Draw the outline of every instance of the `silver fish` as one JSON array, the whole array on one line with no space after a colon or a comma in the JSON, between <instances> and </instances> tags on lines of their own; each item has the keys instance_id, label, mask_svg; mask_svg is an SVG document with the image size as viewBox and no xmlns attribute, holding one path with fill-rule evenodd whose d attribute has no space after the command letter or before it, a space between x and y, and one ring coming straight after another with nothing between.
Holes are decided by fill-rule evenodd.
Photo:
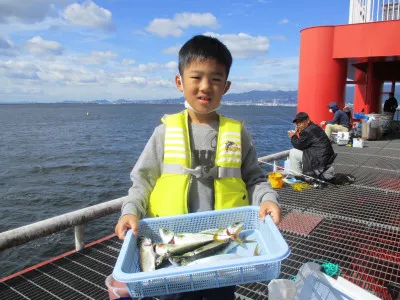
<instances>
[{"instance_id":1,"label":"silver fish","mask_svg":"<svg viewBox=\"0 0 400 300\"><path fill-rule=\"evenodd\" d=\"M230 245L231 241L231 240L227 239L227 240L221 242L219 241L214 241L208 244L190 252L188 252L181 256L171 256L169 259L172 264L179 266L184 266L188 264L193 261L197 260L201 258L208 257L214 255L219 254Z\"/></svg>"},{"instance_id":2,"label":"silver fish","mask_svg":"<svg viewBox=\"0 0 400 300\"><path fill-rule=\"evenodd\" d=\"M227 260L232 260L240 258L249 257L251 257L251 255L240 255L236 253L229 253L229 250L230 251L238 245L234 245L234 243L230 243L230 245L222 251L221 250L221 254L216 255L199 259L193 261L186 265L192 265L210 263ZM254 250L253 256L258 256L260 252L259 249L259 245L257 244Z\"/></svg>"},{"instance_id":3,"label":"silver fish","mask_svg":"<svg viewBox=\"0 0 400 300\"><path fill-rule=\"evenodd\" d=\"M163 243L155 245L155 250L156 254L161 256L166 255L170 255L174 256L178 255L182 255L186 253L194 250L206 244L212 242L210 241L204 241L202 242L198 242L187 244L163 244Z\"/></svg>"},{"instance_id":4,"label":"silver fish","mask_svg":"<svg viewBox=\"0 0 400 300\"><path fill-rule=\"evenodd\" d=\"M228 239L233 239L241 245L243 245L242 241L238 237L244 226L244 222L237 222L225 228L211 229L198 233L183 233L177 234L172 231L165 228L159 229L159 233L164 244L174 244L179 245L198 242L217 241L224 241Z\"/></svg>"},{"instance_id":5,"label":"silver fish","mask_svg":"<svg viewBox=\"0 0 400 300\"><path fill-rule=\"evenodd\" d=\"M160 235L162 240L164 244L173 244L177 245L192 244L198 242L210 242L214 240L214 236L213 235L197 233L185 233L177 234L170 230L164 228L159 230Z\"/></svg>"},{"instance_id":6,"label":"silver fish","mask_svg":"<svg viewBox=\"0 0 400 300\"><path fill-rule=\"evenodd\" d=\"M155 270L155 266L156 256L153 245L151 239L144 237L138 237L139 258L139 262L140 268L142 272L153 271Z\"/></svg>"},{"instance_id":7,"label":"silver fish","mask_svg":"<svg viewBox=\"0 0 400 300\"><path fill-rule=\"evenodd\" d=\"M218 233L222 235L229 235L237 234L241 232L244 226L244 223L242 222L236 222L225 228L216 228L204 230L199 233L206 234L210 234L214 235Z\"/></svg>"},{"instance_id":8,"label":"silver fish","mask_svg":"<svg viewBox=\"0 0 400 300\"><path fill-rule=\"evenodd\" d=\"M207 241L205 242L197 242L189 244L163 244L163 243L155 245L155 252L157 256L155 264L156 268L160 267L170 256L178 256L184 254L188 252L196 249L206 244L211 242L212 241Z\"/></svg>"}]
</instances>

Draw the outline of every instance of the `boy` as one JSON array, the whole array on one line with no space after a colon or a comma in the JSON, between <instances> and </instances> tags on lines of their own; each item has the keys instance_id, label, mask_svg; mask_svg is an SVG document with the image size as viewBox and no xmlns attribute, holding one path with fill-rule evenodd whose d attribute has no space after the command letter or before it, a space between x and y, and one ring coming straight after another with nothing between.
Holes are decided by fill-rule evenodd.
<instances>
[{"instance_id":1,"label":"boy","mask_svg":"<svg viewBox=\"0 0 400 300\"><path fill-rule=\"evenodd\" d=\"M277 202L277 193L270 188L258 163L256 154L249 134L240 122L220 116L215 112L220 106L222 96L228 91L231 84L227 79L232 62L232 57L228 49L217 39L200 35L194 37L183 45L179 53L179 75L174 76L177 89L184 93L186 111L163 117L163 124L156 128L131 173L133 184L122 206L122 214L115 229L120 239L124 239L125 232L129 227L137 236L139 219L146 216L153 217L228 208L247 205L260 205L259 215L262 220L269 213L276 224L280 222L280 208ZM234 287L223 288L166 296L161 299L216 299L234 299Z\"/></svg>"}]
</instances>

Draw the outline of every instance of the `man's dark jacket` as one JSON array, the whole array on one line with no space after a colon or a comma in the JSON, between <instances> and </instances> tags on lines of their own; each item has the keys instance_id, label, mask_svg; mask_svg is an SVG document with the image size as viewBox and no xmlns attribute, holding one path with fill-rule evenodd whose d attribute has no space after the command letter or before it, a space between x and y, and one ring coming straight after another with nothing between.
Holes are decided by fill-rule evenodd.
<instances>
[{"instance_id":1,"label":"man's dark jacket","mask_svg":"<svg viewBox=\"0 0 400 300\"><path fill-rule=\"evenodd\" d=\"M291 142L294 148L303 151L302 161L303 165L303 174L310 174L311 171L326 167L334 154L334 152L330 140L322 129L322 128L311 122L310 122L309 126L302 131L299 136L295 135L291 138Z\"/></svg>"}]
</instances>

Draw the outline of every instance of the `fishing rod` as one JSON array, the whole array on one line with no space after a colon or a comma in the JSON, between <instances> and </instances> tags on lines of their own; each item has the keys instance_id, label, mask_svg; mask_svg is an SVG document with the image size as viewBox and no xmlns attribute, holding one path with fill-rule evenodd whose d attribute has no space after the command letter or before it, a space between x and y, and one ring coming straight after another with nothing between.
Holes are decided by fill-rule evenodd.
<instances>
[{"instance_id":1,"label":"fishing rod","mask_svg":"<svg viewBox=\"0 0 400 300\"><path fill-rule=\"evenodd\" d=\"M274 118L284 122L289 123L292 125L293 125L293 123L287 120L285 120L281 118L274 116L272 117Z\"/></svg>"},{"instance_id":2,"label":"fishing rod","mask_svg":"<svg viewBox=\"0 0 400 300\"><path fill-rule=\"evenodd\" d=\"M308 178L324 184L332 185L336 187L339 187L333 184L333 183L322 180L314 177L310 176L294 171L291 170L291 172L295 173L295 175L300 175L306 177L304 178ZM266 162L259 160L258 161L258 162L269 165L275 167L275 165L271 163Z\"/></svg>"}]
</instances>

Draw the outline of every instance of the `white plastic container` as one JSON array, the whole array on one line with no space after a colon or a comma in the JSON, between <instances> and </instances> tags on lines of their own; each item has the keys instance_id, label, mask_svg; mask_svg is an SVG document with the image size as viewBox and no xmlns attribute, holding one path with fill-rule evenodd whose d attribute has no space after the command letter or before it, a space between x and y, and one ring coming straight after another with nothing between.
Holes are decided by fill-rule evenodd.
<instances>
[{"instance_id":1,"label":"white plastic container","mask_svg":"<svg viewBox=\"0 0 400 300\"><path fill-rule=\"evenodd\" d=\"M339 145L347 145L349 141L349 132L337 132L336 139L336 143Z\"/></svg>"},{"instance_id":2,"label":"white plastic container","mask_svg":"<svg viewBox=\"0 0 400 300\"><path fill-rule=\"evenodd\" d=\"M363 148L364 146L364 140L360 138L353 138L353 148Z\"/></svg>"},{"instance_id":3,"label":"white plastic container","mask_svg":"<svg viewBox=\"0 0 400 300\"><path fill-rule=\"evenodd\" d=\"M290 174L290 162L289 158L287 158L284 163L284 173L286 174Z\"/></svg>"}]
</instances>

